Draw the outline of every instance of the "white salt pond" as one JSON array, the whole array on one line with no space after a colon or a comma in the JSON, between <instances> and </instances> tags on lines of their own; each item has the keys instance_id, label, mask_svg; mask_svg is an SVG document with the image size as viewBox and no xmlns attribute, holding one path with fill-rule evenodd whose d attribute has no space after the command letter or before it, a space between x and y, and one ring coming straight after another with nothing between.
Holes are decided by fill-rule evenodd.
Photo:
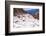
<instances>
[{"instance_id":1,"label":"white salt pond","mask_svg":"<svg viewBox=\"0 0 46 36\"><path fill-rule=\"evenodd\" d=\"M39 27L39 20L34 18L32 15L28 14L24 14L22 17L22 15L18 15L21 17L19 18L16 16L13 17L13 28L30 28L35 27ZM24 17L23 18L23 16L24 16Z\"/></svg>"}]
</instances>

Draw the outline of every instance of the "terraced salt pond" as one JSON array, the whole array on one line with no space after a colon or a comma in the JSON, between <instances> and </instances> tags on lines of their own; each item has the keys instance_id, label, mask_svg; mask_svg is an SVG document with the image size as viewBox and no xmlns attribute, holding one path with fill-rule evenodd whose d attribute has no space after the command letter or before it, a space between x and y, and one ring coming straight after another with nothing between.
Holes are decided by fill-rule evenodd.
<instances>
[{"instance_id":1,"label":"terraced salt pond","mask_svg":"<svg viewBox=\"0 0 46 36\"><path fill-rule=\"evenodd\" d=\"M24 14L22 17L22 15L14 16L13 19L13 28L30 28L35 27L39 27L39 20L34 18L32 15L28 14Z\"/></svg>"}]
</instances>

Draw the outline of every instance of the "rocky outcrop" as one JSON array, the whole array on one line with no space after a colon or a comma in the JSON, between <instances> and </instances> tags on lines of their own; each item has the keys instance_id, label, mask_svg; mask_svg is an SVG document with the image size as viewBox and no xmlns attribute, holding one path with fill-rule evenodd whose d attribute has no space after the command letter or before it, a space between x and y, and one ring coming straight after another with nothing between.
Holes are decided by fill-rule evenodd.
<instances>
[{"instance_id":1,"label":"rocky outcrop","mask_svg":"<svg viewBox=\"0 0 46 36\"><path fill-rule=\"evenodd\" d=\"M39 20L39 13L35 13L34 18Z\"/></svg>"}]
</instances>

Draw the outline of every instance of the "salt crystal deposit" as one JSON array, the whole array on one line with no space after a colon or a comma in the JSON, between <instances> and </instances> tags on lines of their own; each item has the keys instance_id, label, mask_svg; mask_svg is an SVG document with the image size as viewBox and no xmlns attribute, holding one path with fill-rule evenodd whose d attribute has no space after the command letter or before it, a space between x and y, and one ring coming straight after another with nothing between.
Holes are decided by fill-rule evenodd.
<instances>
[{"instance_id":1,"label":"salt crystal deposit","mask_svg":"<svg viewBox=\"0 0 46 36\"><path fill-rule=\"evenodd\" d=\"M19 18L16 16L13 17L13 24L14 28L26 28L37 27L39 26L39 20L34 18L32 15L28 14L23 14L25 15L17 15L21 17Z\"/></svg>"}]
</instances>

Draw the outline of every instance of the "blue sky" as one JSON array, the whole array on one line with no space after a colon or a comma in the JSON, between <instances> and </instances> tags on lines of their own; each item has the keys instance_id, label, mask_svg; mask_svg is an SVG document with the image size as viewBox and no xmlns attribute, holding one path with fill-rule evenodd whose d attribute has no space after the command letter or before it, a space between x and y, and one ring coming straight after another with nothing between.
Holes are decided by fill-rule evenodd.
<instances>
[{"instance_id":1,"label":"blue sky","mask_svg":"<svg viewBox=\"0 0 46 36\"><path fill-rule=\"evenodd\" d=\"M39 9L35 9L29 8L25 8L22 10L27 11L25 12L33 15L37 12L39 12Z\"/></svg>"},{"instance_id":2,"label":"blue sky","mask_svg":"<svg viewBox=\"0 0 46 36\"><path fill-rule=\"evenodd\" d=\"M28 11L26 10L31 10L31 8L23 8L23 10Z\"/></svg>"}]
</instances>

